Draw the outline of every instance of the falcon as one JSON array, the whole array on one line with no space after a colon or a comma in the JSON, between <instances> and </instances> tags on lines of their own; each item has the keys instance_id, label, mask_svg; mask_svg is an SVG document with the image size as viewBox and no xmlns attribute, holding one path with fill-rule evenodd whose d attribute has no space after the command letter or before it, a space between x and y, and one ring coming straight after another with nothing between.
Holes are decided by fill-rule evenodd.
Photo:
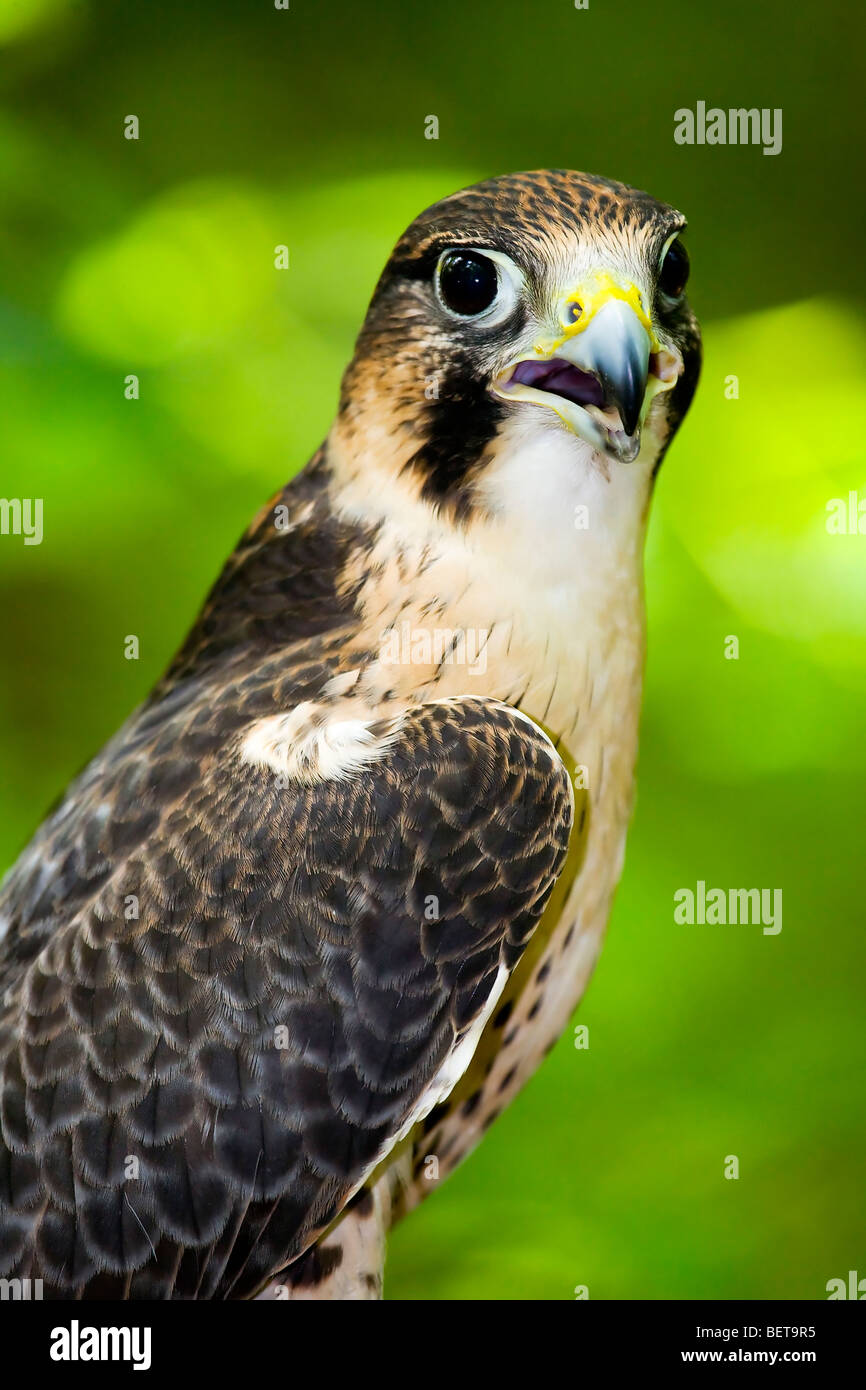
<instances>
[{"instance_id":1,"label":"falcon","mask_svg":"<svg viewBox=\"0 0 866 1390\"><path fill-rule=\"evenodd\" d=\"M329 434L311 461L257 516L223 569L188 639L151 695L76 780L4 879L0 904L0 1276L42 1281L43 1296L61 1299L379 1298L388 1228L452 1172L549 1051L579 1001L598 953L622 863L635 766L644 640L642 548L654 476L697 386L700 333L683 293L689 269L680 212L622 184L578 173L546 170L493 179L448 197L421 214L399 241L374 291Z\"/></svg>"}]
</instances>

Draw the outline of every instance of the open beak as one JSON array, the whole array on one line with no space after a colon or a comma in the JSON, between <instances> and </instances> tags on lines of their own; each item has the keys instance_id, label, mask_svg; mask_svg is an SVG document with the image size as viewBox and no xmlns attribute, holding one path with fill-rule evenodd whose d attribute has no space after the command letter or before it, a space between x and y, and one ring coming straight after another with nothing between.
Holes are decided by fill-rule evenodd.
<instances>
[{"instance_id":1,"label":"open beak","mask_svg":"<svg viewBox=\"0 0 866 1390\"><path fill-rule=\"evenodd\" d=\"M654 396L672 388L684 366L678 353L662 348L635 285L617 282L603 271L588 280L565 298L560 313L563 331L558 338L537 345L533 356L516 360L495 378L493 388L502 398L525 400L552 408L571 430L599 451L622 462L632 462L639 453L641 427Z\"/></svg>"}]
</instances>

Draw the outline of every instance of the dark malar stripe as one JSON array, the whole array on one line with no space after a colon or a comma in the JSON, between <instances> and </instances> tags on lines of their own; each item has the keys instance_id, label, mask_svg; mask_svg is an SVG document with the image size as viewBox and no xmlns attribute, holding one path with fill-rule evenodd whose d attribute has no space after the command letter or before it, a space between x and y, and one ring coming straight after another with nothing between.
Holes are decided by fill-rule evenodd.
<instances>
[{"instance_id":1,"label":"dark malar stripe","mask_svg":"<svg viewBox=\"0 0 866 1390\"><path fill-rule=\"evenodd\" d=\"M454 507L455 517L465 516L471 508L471 492L466 486L485 451L494 439L506 415L506 406L491 395L486 381L472 374L469 364L465 361L455 363L440 385L439 397L427 403L419 424L424 441L405 466L421 475L423 496L432 503Z\"/></svg>"}]
</instances>

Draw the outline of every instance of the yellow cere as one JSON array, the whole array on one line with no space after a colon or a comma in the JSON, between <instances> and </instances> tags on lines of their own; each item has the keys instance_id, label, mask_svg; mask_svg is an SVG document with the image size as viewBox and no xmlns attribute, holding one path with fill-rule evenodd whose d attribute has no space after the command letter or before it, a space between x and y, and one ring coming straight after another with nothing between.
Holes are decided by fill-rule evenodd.
<instances>
[{"instance_id":1,"label":"yellow cere","mask_svg":"<svg viewBox=\"0 0 866 1390\"><path fill-rule=\"evenodd\" d=\"M633 282L617 280L609 271L601 270L595 272L571 293L565 301L566 308L578 305L580 311L574 321L563 325L565 331L555 340L538 342L535 347L535 352L542 357L552 356L563 343L583 332L604 305L617 298L628 304L648 334L652 352L657 352L660 346L651 321L644 308L639 288Z\"/></svg>"}]
</instances>

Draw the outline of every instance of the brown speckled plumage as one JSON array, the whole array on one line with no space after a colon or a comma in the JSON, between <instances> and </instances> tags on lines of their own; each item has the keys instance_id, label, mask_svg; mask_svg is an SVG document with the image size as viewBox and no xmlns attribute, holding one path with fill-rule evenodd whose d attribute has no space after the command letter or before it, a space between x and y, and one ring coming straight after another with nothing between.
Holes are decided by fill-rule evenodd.
<instances>
[{"instance_id":1,"label":"brown speckled plumage","mask_svg":"<svg viewBox=\"0 0 866 1390\"><path fill-rule=\"evenodd\" d=\"M694 391L699 359L697 326L686 304L658 306L659 331L683 354L682 377L650 413L640 462L612 468L584 447L574 454L573 485L595 508L596 530L579 551L545 494L544 448L570 490L573 469L558 427L489 394L489 373L575 255L620 253L651 288L659 245L683 222L678 213L617 183L559 171L488 181L424 212L399 242L379 284L344 383L338 420L312 463L261 511L225 567L188 639L155 691L69 789L0 887L0 1276L43 1278L46 1296L131 1298L380 1297L386 1228L457 1165L550 1048L582 991L597 952L620 867L630 803L643 647L639 557L653 475ZM527 297L498 335L445 319L429 287L436 258L447 244L500 248L524 269ZM453 663L454 646L393 665L382 645L401 625L485 634L477 670ZM540 472L538 508L514 468L522 457Z\"/></svg>"}]
</instances>

